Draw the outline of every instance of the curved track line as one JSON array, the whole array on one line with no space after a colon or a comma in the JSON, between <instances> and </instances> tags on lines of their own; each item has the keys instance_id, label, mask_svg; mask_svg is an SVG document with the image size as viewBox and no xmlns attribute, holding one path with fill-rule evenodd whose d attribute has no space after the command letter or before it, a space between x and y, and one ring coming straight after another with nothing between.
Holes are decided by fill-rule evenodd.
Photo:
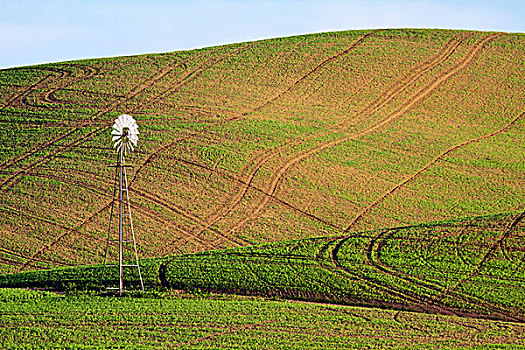
<instances>
[{"instance_id":1,"label":"curved track line","mask_svg":"<svg viewBox=\"0 0 525 350\"><path fill-rule=\"evenodd\" d=\"M24 98L28 94L33 90L37 88L38 86L39 85L49 78L54 76L50 73L45 76L38 81L29 86L29 87L20 93L15 95L15 96L6 102L4 106L0 108L0 112L9 107L15 100Z\"/></svg>"},{"instance_id":2,"label":"curved track line","mask_svg":"<svg viewBox=\"0 0 525 350\"><path fill-rule=\"evenodd\" d=\"M380 241L384 241L397 232L397 230L388 230L380 233L370 241L367 247L367 259L371 266L389 275L400 279L413 285L420 286L419 290L424 293L424 289L439 293L435 296L422 294L423 295L416 294L412 292L410 294L423 301L434 305L438 305L445 310L449 310L456 313L468 315L468 312L442 303L442 297L448 294L471 305L480 305L491 312L491 316L498 315L498 319L502 319L508 321L513 321L524 322L523 318L517 315L508 314L506 309L501 306L475 296L456 292L452 293L453 289L446 289L442 286L432 282L426 281L402 272L396 270L383 263L380 258L380 252L383 245ZM525 211L522 215L525 216Z\"/></svg>"},{"instance_id":3,"label":"curved track line","mask_svg":"<svg viewBox=\"0 0 525 350\"><path fill-rule=\"evenodd\" d=\"M211 221L207 227L203 228L202 232L208 229L215 224L225 218L238 204L244 197L250 187L253 180L256 174L261 168L266 163L277 155L285 150L299 145L310 140L320 137L318 134L295 142L275 149L271 151L267 151L259 161L255 165L244 181L244 186L242 186L237 194L232 197L231 201L221 214L220 214ZM276 96L250 111L243 114L246 115L255 111L259 110L280 98L286 93L292 90L296 86L321 68L327 64L344 55L349 52L364 41L364 39L378 31L373 31L362 36L349 47L343 51L326 59L311 70L299 78L284 91L280 93ZM329 133L324 133L323 136ZM229 231L231 234L232 230Z\"/></svg>"},{"instance_id":4,"label":"curved track line","mask_svg":"<svg viewBox=\"0 0 525 350\"><path fill-rule=\"evenodd\" d=\"M439 52L435 56L419 65L415 67L414 71L409 73L398 81L388 90L382 94L372 103L363 110L361 114L369 115L378 111L402 92L423 75L448 59L456 50L462 42L472 35L471 33L451 38Z\"/></svg>"},{"instance_id":5,"label":"curved track line","mask_svg":"<svg viewBox=\"0 0 525 350\"><path fill-rule=\"evenodd\" d=\"M451 69L437 77L429 84L421 88L399 109L378 123L369 127L364 130L352 135L340 138L315 147L308 151L298 155L289 160L274 173L273 179L269 186L267 193L273 195L281 179L289 169L297 163L328 148L333 147L341 143L352 139L356 139L371 133L385 125L397 119L409 110L416 104L438 87L450 77L458 72L474 59L476 55L483 47L487 42L501 35L499 33L486 36L477 43L462 60ZM230 233L236 230L257 216L265 207L268 202L266 197L248 217L237 224L228 232Z\"/></svg>"},{"instance_id":6,"label":"curved track line","mask_svg":"<svg viewBox=\"0 0 525 350\"><path fill-rule=\"evenodd\" d=\"M265 102L261 105L257 107L246 113L250 113L258 111L280 98L297 86L300 83L306 79L311 75L326 65L346 54L352 50L370 36L380 31L381 30L375 30L363 35L357 40L351 44L348 48L341 52L331 56L323 61L311 70L302 76L298 79L285 90L280 93L271 99Z\"/></svg>"},{"instance_id":7,"label":"curved track line","mask_svg":"<svg viewBox=\"0 0 525 350\"><path fill-rule=\"evenodd\" d=\"M468 140L448 149L436 157L426 165L387 192L358 214L343 231L347 232L361 220L366 214L389 196L402 187L427 170L440 160L458 149L468 145L500 134L506 131L511 127L521 118L525 116L525 112L523 112L502 128L492 133Z\"/></svg>"},{"instance_id":8,"label":"curved track line","mask_svg":"<svg viewBox=\"0 0 525 350\"><path fill-rule=\"evenodd\" d=\"M452 315L457 315L455 310L451 310L445 309L438 305L429 304L428 301L423 300L418 296L387 284L367 279L360 275L352 272L345 268L343 264L341 264L338 258L338 254L343 244L349 239L358 236L349 236L342 239L336 244L332 250L330 259L332 263L337 269L338 273L346 274L353 277L374 288L377 288L383 291L388 295L407 301L411 302L412 308L408 308L407 305L396 305L397 308L413 310L414 311L422 311L422 310L433 313ZM382 302L378 300L378 302L383 305L389 306L391 302Z\"/></svg>"},{"instance_id":9,"label":"curved track line","mask_svg":"<svg viewBox=\"0 0 525 350\"><path fill-rule=\"evenodd\" d=\"M525 217L525 210L513 220L509 227L504 234L493 243L483 256L480 262L470 274L464 279L460 281L453 287L446 290L442 295L443 296L449 295L451 293L457 293L456 290L465 283L469 281L473 277L477 276L485 263L492 258L493 255L502 242L506 240L510 235L515 228Z\"/></svg>"},{"instance_id":10,"label":"curved track line","mask_svg":"<svg viewBox=\"0 0 525 350\"><path fill-rule=\"evenodd\" d=\"M72 71L63 68L53 67L49 67L42 70L49 70L54 72L58 74L54 76L54 82L57 81L61 81L61 80L69 77L72 75ZM38 94L35 98L36 102L29 102L28 99L28 95L30 94L25 94L20 100L21 104L22 104L27 107L37 107L35 108L42 107L37 105L37 103L39 100L40 102ZM32 89L35 90L37 89Z\"/></svg>"},{"instance_id":11,"label":"curved track line","mask_svg":"<svg viewBox=\"0 0 525 350\"><path fill-rule=\"evenodd\" d=\"M117 107L124 102L131 99L147 88L153 85L157 81L188 60L185 61L179 62L169 68L164 70L149 81L138 86L131 94L127 96L125 100L120 100L115 102L105 109L96 114L95 118L99 117ZM54 153L45 156L39 160L33 163L9 177L0 184L0 190L17 176L23 173L53 156L61 152L60 151L70 148L81 141L90 137L103 130L107 129L107 127L99 127L90 133L77 140L74 141L62 147ZM57 237L43 246L32 255L31 260L26 261L19 271L23 269L37 256L55 244L64 237L72 232L77 231L78 229L92 220L102 211L106 209L110 203L98 212L90 217L74 230L68 231ZM223 238L232 241L229 237L224 236ZM172 209L169 205L168 209ZM215 62L210 63L214 64Z\"/></svg>"},{"instance_id":12,"label":"curved track line","mask_svg":"<svg viewBox=\"0 0 525 350\"><path fill-rule=\"evenodd\" d=\"M93 77L101 71L97 68L87 66L75 65L71 66L76 67L84 72L73 77L72 81L65 82L62 84L57 84L54 88L49 90L45 92L42 98L42 102L55 104L58 101L53 96L58 90L62 90L68 86L69 86L80 81L89 79Z\"/></svg>"},{"instance_id":13,"label":"curved track line","mask_svg":"<svg viewBox=\"0 0 525 350\"><path fill-rule=\"evenodd\" d=\"M0 166L0 170L4 170L21 161L47 148L51 146L70 135L79 130L81 129L77 128L76 128L42 145L36 149L16 158L12 160L10 160L1 165ZM0 189L1 187L3 185L0 185Z\"/></svg>"}]
</instances>

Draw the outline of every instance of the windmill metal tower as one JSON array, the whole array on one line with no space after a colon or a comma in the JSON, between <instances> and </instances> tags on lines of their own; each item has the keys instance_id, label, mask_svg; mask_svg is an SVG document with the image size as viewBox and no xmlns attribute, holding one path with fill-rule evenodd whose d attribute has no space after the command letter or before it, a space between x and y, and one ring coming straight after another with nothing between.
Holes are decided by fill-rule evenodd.
<instances>
[{"instance_id":1,"label":"windmill metal tower","mask_svg":"<svg viewBox=\"0 0 525 350\"><path fill-rule=\"evenodd\" d=\"M115 168L114 187L110 218L102 273L100 283L101 288L104 286L106 270L109 267L118 267L119 275L119 280L118 287L105 287L109 290L118 290L120 296L124 291L124 268L136 268L140 282L141 290L145 291L138 260L137 249L130 207L128 183L126 168L133 167L125 163L125 158L129 153L133 151L137 144L139 131L136 122L131 115L123 114L118 117L113 124L112 136L112 141L117 152L117 158L116 165L110 165ZM111 233L114 216L115 202L118 202L118 239L112 237ZM113 256L116 261L116 251L118 249L118 263L108 263ZM113 244L118 242L118 248Z\"/></svg>"}]
</instances>

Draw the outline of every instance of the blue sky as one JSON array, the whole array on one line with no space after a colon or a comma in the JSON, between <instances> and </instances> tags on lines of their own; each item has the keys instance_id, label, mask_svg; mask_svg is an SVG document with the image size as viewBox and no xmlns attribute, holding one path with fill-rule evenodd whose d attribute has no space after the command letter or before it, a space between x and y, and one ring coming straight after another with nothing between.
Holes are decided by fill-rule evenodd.
<instances>
[{"instance_id":1,"label":"blue sky","mask_svg":"<svg viewBox=\"0 0 525 350\"><path fill-rule=\"evenodd\" d=\"M327 31L378 28L440 28L514 32L525 32L525 1L504 1L442 0L408 1L364 0L346 1L342 0L310 1L286 0L254 1L244 0L174 0L151 0L147 1L127 0L0 0L0 68L76 59L174 51L245 41Z\"/></svg>"}]
</instances>

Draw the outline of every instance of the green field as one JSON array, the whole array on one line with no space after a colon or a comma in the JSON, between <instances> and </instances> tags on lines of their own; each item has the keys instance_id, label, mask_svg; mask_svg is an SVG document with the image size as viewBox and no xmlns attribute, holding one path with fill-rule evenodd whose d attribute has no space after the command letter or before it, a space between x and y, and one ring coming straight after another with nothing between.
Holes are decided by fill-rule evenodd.
<instances>
[{"instance_id":1,"label":"green field","mask_svg":"<svg viewBox=\"0 0 525 350\"><path fill-rule=\"evenodd\" d=\"M133 209L140 236L141 257L193 252L399 226L519 210L524 202L523 135L524 120L523 57L525 49L524 35L438 30L384 30L326 33L223 46L184 52L78 61L0 70L0 199L1 271L8 272L101 262L112 191L110 165L114 160L108 130L117 114L130 113L139 121L140 145L130 161L136 165L131 182Z\"/></svg>"},{"instance_id":2,"label":"green field","mask_svg":"<svg viewBox=\"0 0 525 350\"><path fill-rule=\"evenodd\" d=\"M282 319L280 308L290 308L295 322L312 307L323 321L335 312L342 328L309 322L291 331L290 346L312 340L312 349L322 343L304 335L319 333L342 348L343 334L356 338L360 328L341 310L373 313L377 338L369 328L361 340L378 347L389 345L431 347L442 341L443 347L477 346L487 343L524 344L519 335L525 316L524 234L525 198L525 35L451 30L399 29L336 32L280 38L170 53L73 61L0 70L0 275L0 287L52 288L73 294L98 288L113 194L111 165L116 160L109 133L115 117L125 112L136 118L140 131L138 147L131 157L130 195L141 263L149 290L182 290L194 293L240 294L253 297L228 300L171 297L125 299L132 309L161 300L175 308L209 307L215 302L230 305L218 324L198 323L173 338L168 328L155 334L156 313L147 325L145 346L152 346L161 333L182 347L195 332L196 346L228 347L239 337L254 333L276 345L286 328L271 333L265 319L254 317L228 328L224 322L235 308L257 302L268 307L271 320ZM10 298L33 298L48 318L47 303L74 309L75 297L2 290L14 315L29 314ZM120 302L92 296L76 296L95 310ZM253 296L346 305L332 306L280 303ZM28 325L29 334L53 337L53 326L39 333ZM413 317L415 323L401 330L400 315ZM435 322L451 330L442 334L425 322ZM11 325L10 313L3 313L0 321ZM55 334L70 339L64 327ZM135 275L126 278L136 284Z\"/></svg>"},{"instance_id":3,"label":"green field","mask_svg":"<svg viewBox=\"0 0 525 350\"><path fill-rule=\"evenodd\" d=\"M525 321L525 273L521 267L524 256L525 225L521 224L522 213L473 218L466 220L364 232L345 236L333 236L269 244L255 247L239 248L145 260L140 262L147 289L198 291L237 294L382 308L519 322ZM65 291L85 290L99 291L102 272L101 266L89 266L29 272L0 276L0 287L15 287L48 288ZM129 289L137 289L139 281L135 269L128 272L125 276ZM119 273L115 270L110 273L115 283Z\"/></svg>"},{"instance_id":4,"label":"green field","mask_svg":"<svg viewBox=\"0 0 525 350\"><path fill-rule=\"evenodd\" d=\"M149 296L138 298L116 298L85 296L67 296L39 291L1 289L0 294L0 308L2 327L0 331L0 346L4 349L26 349L28 344L38 344L39 348L61 349L66 348L77 349L115 348L146 349L172 348L193 349L201 348L240 349L358 349L366 348L381 349L387 348L402 349L422 348L459 349L488 349L492 348L525 349L524 325L516 323L386 310L307 303L282 302L268 299L180 294L167 295L160 298Z\"/></svg>"}]
</instances>

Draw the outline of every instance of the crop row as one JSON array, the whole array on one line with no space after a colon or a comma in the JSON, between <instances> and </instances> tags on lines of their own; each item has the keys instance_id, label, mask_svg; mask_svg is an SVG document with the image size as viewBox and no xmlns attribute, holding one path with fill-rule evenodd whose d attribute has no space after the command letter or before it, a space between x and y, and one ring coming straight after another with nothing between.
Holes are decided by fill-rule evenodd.
<instances>
[{"instance_id":1,"label":"crop row","mask_svg":"<svg viewBox=\"0 0 525 350\"><path fill-rule=\"evenodd\" d=\"M338 236L176 256L141 261L142 272L147 286L195 291L202 290L217 292L359 305L376 306L426 312L478 316L524 322L525 307L523 303L525 275L516 265L523 259L523 252L514 248L523 244L523 224L515 224L509 232L509 227L520 215L508 214L454 222L368 232L347 236ZM39 287L58 289L99 289L100 265L15 274L0 276L0 286ZM130 272L126 276L131 288L139 282L136 273ZM506 237L506 254L499 247L501 237ZM117 275L114 271L108 274L115 279Z\"/></svg>"},{"instance_id":2,"label":"crop row","mask_svg":"<svg viewBox=\"0 0 525 350\"><path fill-rule=\"evenodd\" d=\"M317 304L291 303L254 298L177 294L162 295L151 293L143 297L110 298L80 295L58 295L44 291L0 289L0 347L9 349L42 348L103 348L142 349L175 348L258 349L262 348L311 349L343 349L417 347L423 342L428 346L435 347L490 346L511 346L516 349L525 346L524 332L521 324L443 316L433 316L408 312Z\"/></svg>"}]
</instances>

